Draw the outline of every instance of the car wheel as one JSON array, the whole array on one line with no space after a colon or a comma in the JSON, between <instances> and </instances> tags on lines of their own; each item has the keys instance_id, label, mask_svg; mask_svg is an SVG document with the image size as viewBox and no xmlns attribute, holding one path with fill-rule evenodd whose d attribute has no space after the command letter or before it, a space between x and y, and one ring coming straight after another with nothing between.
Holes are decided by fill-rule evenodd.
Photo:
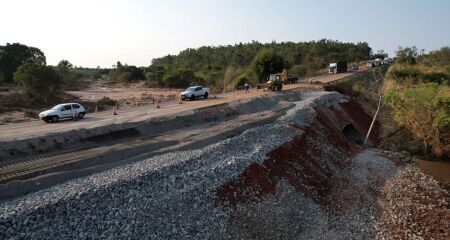
<instances>
[{"instance_id":1,"label":"car wheel","mask_svg":"<svg viewBox=\"0 0 450 240\"><path fill-rule=\"evenodd\" d=\"M55 115L56 116L52 116L51 121L54 122L58 122L59 118L59 117Z\"/></svg>"},{"instance_id":2,"label":"car wheel","mask_svg":"<svg viewBox=\"0 0 450 240\"><path fill-rule=\"evenodd\" d=\"M79 113L78 116L79 119L83 119L85 115L85 113Z\"/></svg>"},{"instance_id":3,"label":"car wheel","mask_svg":"<svg viewBox=\"0 0 450 240\"><path fill-rule=\"evenodd\" d=\"M195 95L191 95L190 100L193 101L195 100Z\"/></svg>"},{"instance_id":4,"label":"car wheel","mask_svg":"<svg viewBox=\"0 0 450 240\"><path fill-rule=\"evenodd\" d=\"M207 99L208 98L208 94L207 91L204 95L204 99Z\"/></svg>"}]
</instances>

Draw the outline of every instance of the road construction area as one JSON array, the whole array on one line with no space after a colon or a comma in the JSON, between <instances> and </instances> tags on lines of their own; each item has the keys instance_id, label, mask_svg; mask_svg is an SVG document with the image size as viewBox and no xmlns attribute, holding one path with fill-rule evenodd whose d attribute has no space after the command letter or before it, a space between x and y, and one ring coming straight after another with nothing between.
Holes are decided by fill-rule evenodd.
<instances>
[{"instance_id":1,"label":"road construction area","mask_svg":"<svg viewBox=\"0 0 450 240\"><path fill-rule=\"evenodd\" d=\"M243 121L244 125L262 124L265 118L286 107L274 102L266 97L276 95L292 95L292 91L308 91L321 89L321 85L299 83L285 85L283 92L273 92L253 89L248 93L239 91L211 96L210 98L193 101L171 101L142 106L128 107L90 114L80 121L65 120L49 124L42 121L35 121L0 126L0 159L0 183L6 184L3 192L0 197L9 198L53 185L62 181L86 175L104 169L110 168L124 163L123 158L129 158L143 153L156 152L165 152L183 147L198 141L206 142L218 139L227 135L227 131L235 132L244 127L234 129L223 125L239 126ZM321 79L339 79L349 74L327 76ZM33 178L40 178L38 185L34 184ZM210 122L221 127L214 126L209 132ZM52 175L46 179L41 175ZM195 131L204 132L200 134Z\"/></svg>"},{"instance_id":2,"label":"road construction area","mask_svg":"<svg viewBox=\"0 0 450 240\"><path fill-rule=\"evenodd\" d=\"M372 119L358 104L335 92L322 91L319 84L302 84L285 85L284 91L270 92L266 91L236 92L224 94L204 100L162 103L158 109L153 105L117 109L118 116L106 111L93 114L80 121L61 121L52 125L37 121L2 126L0 152L0 239L52 239L61 237L71 239L125 238L130 239L410 239L428 238L443 239L450 237L450 215L448 193L437 181L416 167L417 159L403 154L361 146L362 137L366 134ZM376 129L368 142L373 146L379 141Z\"/></svg>"},{"instance_id":3,"label":"road construction area","mask_svg":"<svg viewBox=\"0 0 450 240\"><path fill-rule=\"evenodd\" d=\"M267 94L271 94L271 92L261 90L257 91L254 87L248 94L241 90L228 93L218 94L214 94L207 99L202 99L194 101L184 101L180 105L178 99L170 101L165 101L159 104L160 108L156 108L156 102L148 105L134 106L135 105L120 107L116 110L117 115L114 115L112 110L89 114L81 121L63 121L53 124L47 124L42 121L36 120L28 122L0 125L0 142L23 139L31 137L41 136L52 133L65 132L75 129L86 128L86 129L113 124L118 124L136 121L153 117L173 114L188 110L210 106ZM305 89L321 89L321 84L324 84L345 78L355 73L343 73L316 77L312 79L313 84L307 83L285 84L283 90L287 91L298 88ZM117 93L117 91L111 91L112 96L105 92L92 94L88 92L82 92L82 97L90 99L95 97L106 96L114 99L118 94L123 97L123 93ZM71 93L77 94L75 91Z\"/></svg>"},{"instance_id":4,"label":"road construction area","mask_svg":"<svg viewBox=\"0 0 450 240\"><path fill-rule=\"evenodd\" d=\"M119 124L140 121L154 117L175 114L183 111L221 104L228 102L247 99L257 96L271 94L273 92L253 89L248 93L241 91L237 91L229 93L213 95L206 99L201 99L193 101L182 101L182 104L177 100L163 102L159 104L160 109L156 107L156 102L152 104L134 107L119 107L116 111L117 115L113 115L113 110L89 114L81 121L63 120L57 123L49 124L38 120L27 122L14 124L0 125L0 142L29 138L54 133L65 132L70 130L83 128L87 129L114 124ZM320 85L302 84L303 83L295 84L285 85L284 91L297 88L308 89L320 89Z\"/></svg>"},{"instance_id":5,"label":"road construction area","mask_svg":"<svg viewBox=\"0 0 450 240\"><path fill-rule=\"evenodd\" d=\"M36 167L68 160L60 166L51 166L35 175L27 173L0 184L2 197L0 204L0 238L49 239L59 238L78 239L118 238L135 239L393 239L448 238L450 218L448 194L436 181L407 162L414 162L413 158L375 149L360 147L358 139L367 131L371 119L357 104L337 93L297 89L289 91L273 93L197 109L170 116L120 125L120 129L79 130L70 132L77 141L57 139L33 142L34 149L42 148L49 142L61 148L57 154L26 163ZM11 160L1 168L20 173L20 164ZM376 133L369 141L377 143ZM63 151L71 145L75 151ZM23 147L32 149L27 142Z\"/></svg>"}]
</instances>

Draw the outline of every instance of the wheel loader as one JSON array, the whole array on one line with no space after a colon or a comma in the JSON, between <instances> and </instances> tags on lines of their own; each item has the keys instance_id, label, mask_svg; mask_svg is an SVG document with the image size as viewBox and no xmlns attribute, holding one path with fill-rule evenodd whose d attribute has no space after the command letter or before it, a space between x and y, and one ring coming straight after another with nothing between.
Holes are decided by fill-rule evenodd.
<instances>
[{"instance_id":1,"label":"wheel loader","mask_svg":"<svg viewBox=\"0 0 450 240\"><path fill-rule=\"evenodd\" d=\"M288 74L286 69L284 69L282 73L272 74L270 74L267 80L269 80L266 82L267 88L268 90L277 91L281 91L283 86L283 83L286 81Z\"/></svg>"}]
</instances>

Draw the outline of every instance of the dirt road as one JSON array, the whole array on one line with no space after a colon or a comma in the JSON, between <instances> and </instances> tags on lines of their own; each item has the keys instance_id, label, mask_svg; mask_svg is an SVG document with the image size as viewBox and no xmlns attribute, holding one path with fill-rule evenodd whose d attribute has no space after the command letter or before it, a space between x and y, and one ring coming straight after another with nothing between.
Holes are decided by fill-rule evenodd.
<instances>
[{"instance_id":1,"label":"dirt road","mask_svg":"<svg viewBox=\"0 0 450 240\"><path fill-rule=\"evenodd\" d=\"M268 94L273 94L273 92L252 90L250 93L246 94L243 91L216 95L212 96L208 99L204 99L193 101L185 101L181 104L176 101L164 102L160 104L160 108L156 108L155 104L141 106L130 108L118 108L117 115L113 115L111 111L106 111L97 113L89 114L84 119L79 121L63 120L56 123L48 124L42 121L37 120L29 122L5 125L0 125L0 141L5 141L16 140L39 136L51 133L68 131L74 129L84 128L88 129L106 125L140 121L153 117L168 115L184 111L223 103ZM296 88L318 88L318 86L313 86L306 84L294 84L290 85L286 85L286 90Z\"/></svg>"},{"instance_id":2,"label":"dirt road","mask_svg":"<svg viewBox=\"0 0 450 240\"><path fill-rule=\"evenodd\" d=\"M117 115L113 115L111 110L97 113L89 114L83 120L79 121L63 120L57 123L49 124L42 121L36 120L28 122L14 124L0 125L0 142L24 139L32 137L41 136L51 133L62 132L83 128L88 129L113 124L118 124L130 122L140 121L154 117L173 114L185 111L219 104L253 97L268 94L274 94L273 92L267 91L257 91L253 88L248 94L243 91L239 91L209 96L211 98L192 101L185 101L181 104L176 101L163 102L160 106L160 108L156 108L155 104L134 107L118 108ZM285 85L283 91L286 91L297 88L314 89L321 89L320 84L297 83L293 84ZM345 73L315 78L314 82L321 82L325 83L347 77L353 73Z\"/></svg>"}]
</instances>

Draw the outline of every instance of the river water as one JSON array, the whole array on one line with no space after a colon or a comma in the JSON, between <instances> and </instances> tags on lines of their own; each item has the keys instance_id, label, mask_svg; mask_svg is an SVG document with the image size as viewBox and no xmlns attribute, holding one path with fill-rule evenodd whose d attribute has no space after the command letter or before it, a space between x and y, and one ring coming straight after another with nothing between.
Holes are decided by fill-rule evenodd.
<instances>
[{"instance_id":1,"label":"river water","mask_svg":"<svg viewBox=\"0 0 450 240\"><path fill-rule=\"evenodd\" d=\"M417 160L418 166L421 170L431 175L439 181L443 183L450 183L450 161L433 161Z\"/></svg>"}]
</instances>

